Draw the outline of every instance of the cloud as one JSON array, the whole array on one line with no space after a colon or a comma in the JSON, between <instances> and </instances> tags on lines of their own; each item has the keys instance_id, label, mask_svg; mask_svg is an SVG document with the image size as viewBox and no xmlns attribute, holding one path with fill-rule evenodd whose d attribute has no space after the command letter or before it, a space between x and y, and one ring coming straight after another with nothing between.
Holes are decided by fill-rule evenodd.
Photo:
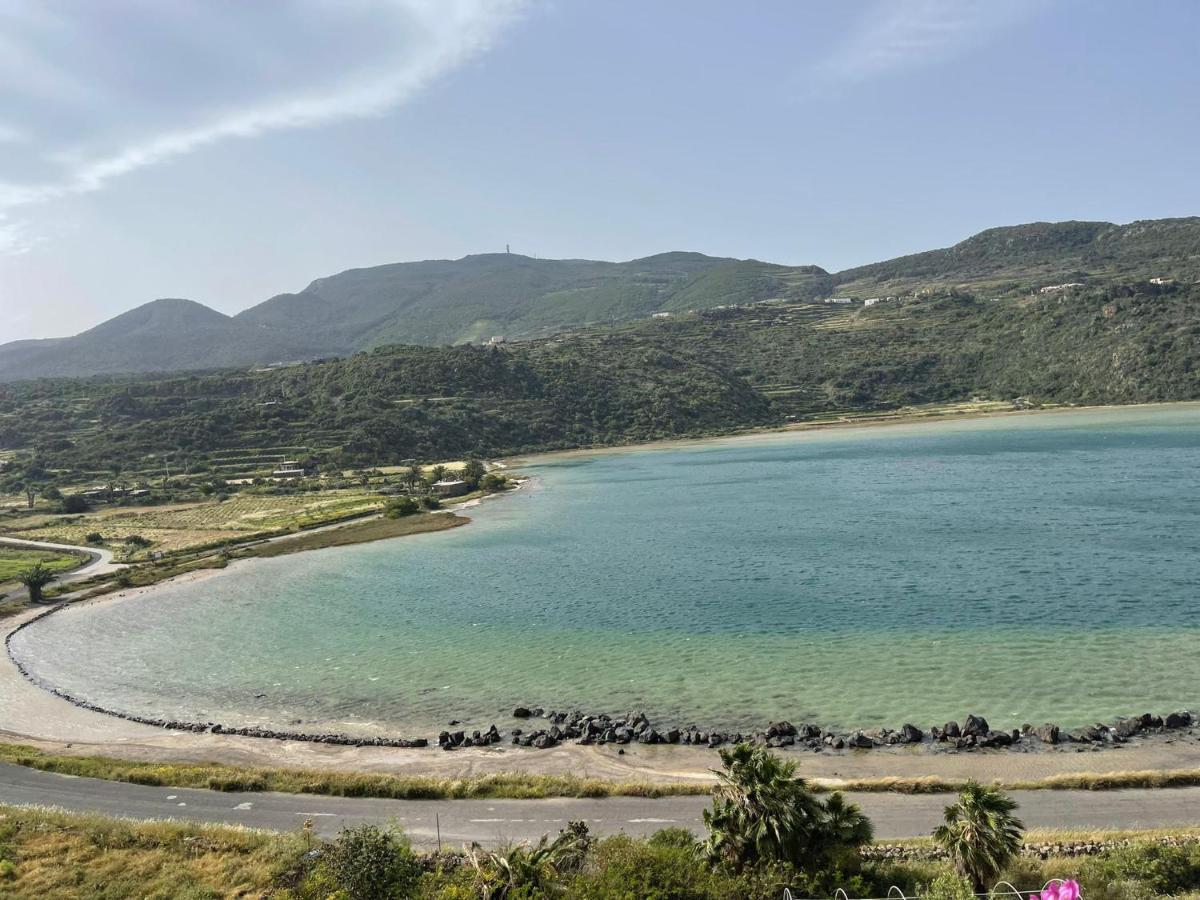
<instances>
[{"instance_id":1,"label":"cloud","mask_svg":"<svg viewBox=\"0 0 1200 900\"><path fill-rule=\"evenodd\" d=\"M50 16L37 0L0 0L0 23L10 32L0 39L0 78L15 89L0 101L0 141L21 142L23 154L0 163L0 252L29 246L20 226L4 215L15 209L101 189L117 178L224 141L384 114L487 49L528 0L278 0L251 4L181 0L168 4L147 4L134 0L78 6L76 18Z\"/></svg>"},{"instance_id":2,"label":"cloud","mask_svg":"<svg viewBox=\"0 0 1200 900\"><path fill-rule=\"evenodd\" d=\"M906 69L943 62L970 49L1032 14L1040 4L1035 0L895 0L875 4L830 54L819 61L814 71L818 84L826 87L859 83Z\"/></svg>"}]
</instances>

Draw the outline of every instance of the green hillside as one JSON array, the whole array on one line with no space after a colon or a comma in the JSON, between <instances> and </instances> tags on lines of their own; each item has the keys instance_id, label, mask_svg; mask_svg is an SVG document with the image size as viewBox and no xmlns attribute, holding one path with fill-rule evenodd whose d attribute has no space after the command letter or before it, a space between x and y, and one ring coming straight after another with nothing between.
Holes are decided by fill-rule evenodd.
<instances>
[{"instance_id":1,"label":"green hillside","mask_svg":"<svg viewBox=\"0 0 1200 900\"><path fill-rule=\"evenodd\" d=\"M511 342L545 338L564 331L642 321L662 312L678 319L694 312L778 301L792 304L838 296L861 300L878 297L901 303L949 290L967 291L985 300L1028 298L1047 286L1072 284L1071 291L1094 291L1119 282L1195 284L1200 277L1200 217L1136 222L1124 226L1100 222L1037 223L989 229L955 245L830 274L815 266L789 266L674 251L621 263L580 260L543 260L512 254L489 254L355 269L317 280L297 294L281 294L231 318L186 300L157 300L74 337L49 341L23 341L0 346L0 381L121 372L156 372L257 365L338 356L398 344L433 346L486 342L499 335Z\"/></svg>"},{"instance_id":2,"label":"green hillside","mask_svg":"<svg viewBox=\"0 0 1200 900\"><path fill-rule=\"evenodd\" d=\"M592 445L719 433L741 428L977 398L1028 403L1103 404L1200 399L1200 286L1132 279L1064 292L1024 294L998 299L963 291L939 290L870 307L784 299L593 329L499 347L387 347L337 360L263 371L165 377L40 381L0 385L0 450L35 456L70 480L105 473L115 462L127 472L139 472L168 454L200 466L232 451L262 453L266 447L332 469Z\"/></svg>"}]
</instances>

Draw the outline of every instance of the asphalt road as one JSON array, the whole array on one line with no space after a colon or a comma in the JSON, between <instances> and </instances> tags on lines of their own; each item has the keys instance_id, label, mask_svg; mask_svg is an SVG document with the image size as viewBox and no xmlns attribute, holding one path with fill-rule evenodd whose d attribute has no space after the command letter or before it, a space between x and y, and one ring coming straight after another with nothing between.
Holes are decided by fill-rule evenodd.
<instances>
[{"instance_id":1,"label":"asphalt road","mask_svg":"<svg viewBox=\"0 0 1200 900\"><path fill-rule=\"evenodd\" d=\"M85 562L75 568L59 574L54 584L66 584L82 580L104 572L114 571L125 566L115 562L112 551L102 548L92 548L39 541L24 540L5 536L0 541L0 546L8 546L20 549L62 550L85 554L87 558ZM8 599L23 599L28 593L23 587L16 587L8 595Z\"/></svg>"},{"instance_id":2,"label":"asphalt road","mask_svg":"<svg viewBox=\"0 0 1200 900\"><path fill-rule=\"evenodd\" d=\"M319 834L331 836L344 827L368 822L400 824L419 847L436 846L439 826L442 844L453 848L474 841L486 846L535 839L546 833L554 834L570 820L583 819L595 833L647 834L671 825L701 830L701 811L709 804L706 797L513 800L406 801L264 793L225 793L206 790L152 787L65 776L0 763L0 803L51 806L69 810L143 819L176 819L233 824L282 831L297 829L310 818ZM1020 814L1028 828L1147 828L1200 824L1200 787L1156 790L1088 791L1014 791ZM850 798L861 806L875 824L879 840L926 835L939 823L948 795L851 794Z\"/></svg>"}]
</instances>

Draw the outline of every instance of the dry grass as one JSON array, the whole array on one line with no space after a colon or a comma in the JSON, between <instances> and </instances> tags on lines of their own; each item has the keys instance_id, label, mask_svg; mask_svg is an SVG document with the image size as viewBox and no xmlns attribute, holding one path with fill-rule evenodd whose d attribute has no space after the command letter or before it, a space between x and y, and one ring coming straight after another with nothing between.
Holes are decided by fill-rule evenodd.
<instances>
[{"instance_id":1,"label":"dry grass","mask_svg":"<svg viewBox=\"0 0 1200 900\"><path fill-rule=\"evenodd\" d=\"M303 838L230 827L166 822L140 822L47 810L0 806L0 856L14 864L12 875L0 882L0 895L7 897L63 900L136 897L141 898L266 897L303 850Z\"/></svg>"},{"instance_id":2,"label":"dry grass","mask_svg":"<svg viewBox=\"0 0 1200 900\"><path fill-rule=\"evenodd\" d=\"M632 781L621 782L576 776L511 773L445 778L234 766L216 763L197 764L140 762L101 757L55 755L24 745L0 744L0 761L63 774L148 785L204 788L231 792L256 791L401 799L535 799L553 797L599 798L613 796L655 797L708 794L712 786L707 783ZM1123 772L1048 778L1037 782L995 782L1007 790L1114 789L1140 787L1172 787L1200 785L1200 770L1168 772ZM812 781L815 791L882 792L916 794L952 793L961 789L966 781L928 778L914 779L884 778L841 782Z\"/></svg>"},{"instance_id":3,"label":"dry grass","mask_svg":"<svg viewBox=\"0 0 1200 900\"><path fill-rule=\"evenodd\" d=\"M641 782L617 782L577 777L508 773L457 778L441 778L362 773L345 773L297 769L266 769L210 763L201 764L133 762L103 757L56 756L25 745L0 744L0 761L67 775L154 786L203 788L230 792L267 791L316 795L402 799L535 799L554 797L600 798L611 796L654 797L707 794L708 785Z\"/></svg>"},{"instance_id":4,"label":"dry grass","mask_svg":"<svg viewBox=\"0 0 1200 900\"><path fill-rule=\"evenodd\" d=\"M1200 786L1200 770L1136 770L1101 773L1071 773L1049 776L1034 780L997 780L991 782L1006 790L1110 790L1134 788L1168 788ZM943 778L936 775L914 778L888 777L817 782L821 788L851 792L925 794L958 792L966 785L967 779Z\"/></svg>"}]
</instances>

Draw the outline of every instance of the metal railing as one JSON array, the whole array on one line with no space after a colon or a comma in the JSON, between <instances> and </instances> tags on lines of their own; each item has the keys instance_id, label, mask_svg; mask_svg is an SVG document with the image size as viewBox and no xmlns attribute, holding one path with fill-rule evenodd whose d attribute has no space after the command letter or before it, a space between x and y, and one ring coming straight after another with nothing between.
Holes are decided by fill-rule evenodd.
<instances>
[{"instance_id":1,"label":"metal railing","mask_svg":"<svg viewBox=\"0 0 1200 900\"><path fill-rule=\"evenodd\" d=\"M1064 879L1055 878L1046 882L1041 889L1022 891L1006 881L998 882L990 892L972 894L978 898L1015 898L1015 900L1038 897L1052 885L1060 885L1065 883ZM898 886L892 885L884 898L852 898L841 888L836 890L832 900L919 900L920 894L908 895ZM789 888L784 888L783 900L803 900L805 899L793 894Z\"/></svg>"}]
</instances>

